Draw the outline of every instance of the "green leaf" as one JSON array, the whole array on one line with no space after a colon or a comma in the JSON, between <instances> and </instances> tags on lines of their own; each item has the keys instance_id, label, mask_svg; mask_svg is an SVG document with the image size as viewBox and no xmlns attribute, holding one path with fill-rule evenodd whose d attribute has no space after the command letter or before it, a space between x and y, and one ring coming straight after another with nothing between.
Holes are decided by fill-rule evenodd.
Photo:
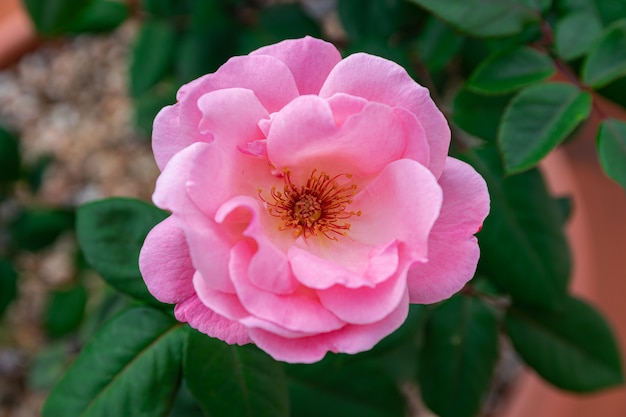
<instances>
[{"instance_id":1,"label":"green leaf","mask_svg":"<svg viewBox=\"0 0 626 417\"><path fill-rule=\"evenodd\" d=\"M548 56L525 45L494 54L485 60L470 77L467 84L468 88L484 93L493 94L498 94L512 92L526 86L548 78L554 73L555 69L553 62Z\"/></svg>"},{"instance_id":2,"label":"green leaf","mask_svg":"<svg viewBox=\"0 0 626 417\"><path fill-rule=\"evenodd\" d=\"M370 38L375 38L386 39L396 30L400 21L399 17L404 1L396 0L370 0L365 2L361 0L338 0L337 9L342 25L346 31L351 42L355 42Z\"/></svg>"},{"instance_id":3,"label":"green leaf","mask_svg":"<svg viewBox=\"0 0 626 417\"><path fill-rule=\"evenodd\" d=\"M477 415L490 386L492 373L498 359L498 327L496 319L492 311L478 299L458 295L446 301L434 310L426 327L419 371L419 383L423 399L426 405L440 417L469 417Z\"/></svg>"},{"instance_id":4,"label":"green leaf","mask_svg":"<svg viewBox=\"0 0 626 417\"><path fill-rule=\"evenodd\" d=\"M456 56L463 44L464 38L458 34L449 26L433 16L429 16L417 41L416 47L419 59L431 72L435 72L444 68L452 58Z\"/></svg>"},{"instance_id":5,"label":"green leaf","mask_svg":"<svg viewBox=\"0 0 626 417\"><path fill-rule=\"evenodd\" d=\"M88 295L86 288L79 284L67 289L52 291L48 296L49 298L44 317L44 323L47 333L53 337L59 337L68 334L77 328L83 319Z\"/></svg>"},{"instance_id":6,"label":"green leaf","mask_svg":"<svg viewBox=\"0 0 626 417\"><path fill-rule=\"evenodd\" d=\"M546 83L529 87L520 92L512 101L503 117L498 139L498 143L503 153L507 173L521 172L534 166L569 135L579 124L587 118L591 110L592 99L590 94L582 91L570 84L562 83Z\"/></svg>"},{"instance_id":7,"label":"green leaf","mask_svg":"<svg viewBox=\"0 0 626 417\"><path fill-rule=\"evenodd\" d=\"M397 383L381 370L367 363L362 363L354 358L343 355L328 355L323 361L310 365L288 365L287 370L289 378L289 390L292 408L291 417L343 417L348 416L371 417L404 417L406 413L406 402L399 390Z\"/></svg>"},{"instance_id":8,"label":"green leaf","mask_svg":"<svg viewBox=\"0 0 626 417\"><path fill-rule=\"evenodd\" d=\"M137 200L122 198L112 198L85 204L78 209L76 225L78 242L88 263L113 287L137 299L153 303L157 303L147 289L140 273L138 265L139 252L148 233L155 225L167 217L167 213L147 203Z\"/></svg>"},{"instance_id":9,"label":"green leaf","mask_svg":"<svg viewBox=\"0 0 626 417\"><path fill-rule=\"evenodd\" d=\"M166 106L176 102L176 94L177 88L173 82L163 82L154 86L134 99L135 113L135 122L137 126L148 138L151 134L154 120L159 111ZM186 73L180 73L181 78L189 75ZM185 65L183 61L179 65Z\"/></svg>"},{"instance_id":10,"label":"green leaf","mask_svg":"<svg viewBox=\"0 0 626 417\"><path fill-rule=\"evenodd\" d=\"M261 9L260 25L265 31L278 40L293 38L299 38L309 34L314 37L321 38L321 32L317 23L305 13L301 6L297 4L277 4Z\"/></svg>"},{"instance_id":11,"label":"green leaf","mask_svg":"<svg viewBox=\"0 0 626 417\"><path fill-rule=\"evenodd\" d=\"M117 316L105 325L84 348L70 369L52 391L43 408L43 417L95 417L99 416L152 417L167 416L180 382L183 347L188 329L167 315L149 307L139 307L127 311Z\"/></svg>"},{"instance_id":12,"label":"green leaf","mask_svg":"<svg viewBox=\"0 0 626 417\"><path fill-rule=\"evenodd\" d=\"M173 19L189 13L189 1L173 0L141 0L141 5L144 10L154 17L169 19ZM207 1L202 3L208 3Z\"/></svg>"},{"instance_id":13,"label":"green leaf","mask_svg":"<svg viewBox=\"0 0 626 417\"><path fill-rule=\"evenodd\" d=\"M479 271L488 278L494 285L510 294L514 299L530 304L553 308L557 307L565 296L570 270L570 257L562 226L562 213L559 206L548 193L541 175L536 169L512 176L504 176L498 151L494 146L488 146L474 154L468 154L469 161L486 180L491 198L491 211L484 223L482 231L478 235L481 248L481 258L479 262Z\"/></svg>"},{"instance_id":14,"label":"green leaf","mask_svg":"<svg viewBox=\"0 0 626 417\"><path fill-rule=\"evenodd\" d=\"M36 353L29 365L27 379L27 384L30 389L39 391L42 390L49 391L60 379L65 371L69 366L73 358L72 351L75 347L66 341L58 341L47 345Z\"/></svg>"},{"instance_id":15,"label":"green leaf","mask_svg":"<svg viewBox=\"0 0 626 417\"><path fill-rule=\"evenodd\" d=\"M591 48L602 31L602 23L595 16L585 12L576 12L567 15L557 22L555 30L555 45L557 54L566 60L572 60L580 57L586 54ZM586 36L579 36L582 32Z\"/></svg>"},{"instance_id":16,"label":"green leaf","mask_svg":"<svg viewBox=\"0 0 626 417\"><path fill-rule=\"evenodd\" d=\"M122 2L117 0L95 0L88 8L69 25L68 32L76 33L93 32L105 32L113 30L130 17L130 10L128 4Z\"/></svg>"},{"instance_id":17,"label":"green leaf","mask_svg":"<svg viewBox=\"0 0 626 417\"><path fill-rule=\"evenodd\" d=\"M223 417L285 417L289 415L289 407L286 380L281 363L275 361L253 345L240 346L228 344L193 330L189 335L184 362L184 377L190 391L209 415Z\"/></svg>"},{"instance_id":18,"label":"green leaf","mask_svg":"<svg viewBox=\"0 0 626 417\"><path fill-rule=\"evenodd\" d=\"M11 237L13 241L19 248L31 251L38 251L50 245L64 232L71 229L74 223L74 213L68 210L56 209L33 208L22 211L10 226Z\"/></svg>"},{"instance_id":19,"label":"green leaf","mask_svg":"<svg viewBox=\"0 0 626 417\"><path fill-rule=\"evenodd\" d=\"M583 65L582 72L582 79L584 83L593 87L598 88L604 86L626 74L626 38L626 19L622 19L614 23L604 31L601 38L590 51Z\"/></svg>"},{"instance_id":20,"label":"green leaf","mask_svg":"<svg viewBox=\"0 0 626 417\"><path fill-rule=\"evenodd\" d=\"M492 142L496 141L498 130L502 116L513 95L493 95L487 96L478 94L467 89L463 89L458 92L454 99L452 107L452 120L462 129L468 133L479 138Z\"/></svg>"},{"instance_id":21,"label":"green leaf","mask_svg":"<svg viewBox=\"0 0 626 417\"><path fill-rule=\"evenodd\" d=\"M0 182L5 182L14 181L18 179L20 175L21 156L20 155L19 143L16 137L0 126L0 165L3 169L0 169Z\"/></svg>"},{"instance_id":22,"label":"green leaf","mask_svg":"<svg viewBox=\"0 0 626 417\"><path fill-rule=\"evenodd\" d=\"M611 330L601 315L589 305L575 298L568 298L559 311L546 311L531 307L515 305L507 311L505 318L505 327L515 349L526 363L547 381L562 389L578 392L589 392L621 384L623 380L619 350Z\"/></svg>"},{"instance_id":23,"label":"green leaf","mask_svg":"<svg viewBox=\"0 0 626 417\"><path fill-rule=\"evenodd\" d=\"M9 304L14 300L17 294L17 280L18 276L12 264L8 260L0 258L0 318L1 318Z\"/></svg>"},{"instance_id":24,"label":"green leaf","mask_svg":"<svg viewBox=\"0 0 626 417\"><path fill-rule=\"evenodd\" d=\"M613 119L609 119L602 122L598 131L597 143L599 158L603 168L607 175L617 182L626 190L626 122Z\"/></svg>"},{"instance_id":25,"label":"green leaf","mask_svg":"<svg viewBox=\"0 0 626 417\"><path fill-rule=\"evenodd\" d=\"M48 36L57 35L63 33L91 4L95 0L24 0L24 4L39 33Z\"/></svg>"},{"instance_id":26,"label":"green leaf","mask_svg":"<svg viewBox=\"0 0 626 417\"><path fill-rule=\"evenodd\" d=\"M522 0L411 0L462 31L474 36L487 37L506 36L520 33L527 23L537 21L542 17L535 7L544 8L545 2L535 5L535 1Z\"/></svg>"},{"instance_id":27,"label":"green leaf","mask_svg":"<svg viewBox=\"0 0 626 417\"><path fill-rule=\"evenodd\" d=\"M175 46L176 34L172 26L165 22L154 20L148 20L142 26L140 30L131 52L130 77L130 92L133 97L137 97L143 93L163 79L170 68Z\"/></svg>"}]
</instances>

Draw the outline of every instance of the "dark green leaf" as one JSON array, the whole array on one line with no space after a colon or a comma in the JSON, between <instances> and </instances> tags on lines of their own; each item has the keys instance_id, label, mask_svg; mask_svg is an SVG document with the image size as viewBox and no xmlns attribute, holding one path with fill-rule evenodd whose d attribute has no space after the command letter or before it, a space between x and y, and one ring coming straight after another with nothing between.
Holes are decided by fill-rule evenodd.
<instances>
[{"instance_id":1,"label":"dark green leaf","mask_svg":"<svg viewBox=\"0 0 626 417\"><path fill-rule=\"evenodd\" d=\"M371 417L404 417L406 410L406 402L399 390L396 382L378 368L343 356L328 355L322 362L311 365L288 365L287 370L289 378L289 390L292 408L291 417L343 417L348 416Z\"/></svg>"},{"instance_id":2,"label":"dark green leaf","mask_svg":"<svg viewBox=\"0 0 626 417\"><path fill-rule=\"evenodd\" d=\"M594 46L589 53L582 68L582 78L583 82L595 88L604 86L626 74L626 32L626 19L622 19L614 23L604 31L601 38Z\"/></svg>"},{"instance_id":3,"label":"dark green leaf","mask_svg":"<svg viewBox=\"0 0 626 417\"><path fill-rule=\"evenodd\" d=\"M434 310L426 327L419 371L419 381L423 399L426 405L440 417L471 417L477 415L491 382L491 376L498 359L498 326L493 312L477 298L455 296Z\"/></svg>"},{"instance_id":4,"label":"dark green leaf","mask_svg":"<svg viewBox=\"0 0 626 417\"><path fill-rule=\"evenodd\" d=\"M541 16L535 8L529 5L535 1L513 0L411 0L462 31L471 35L484 37L513 35L521 32L526 23L538 21ZM538 6L543 8L545 2L541 2Z\"/></svg>"},{"instance_id":5,"label":"dark green leaf","mask_svg":"<svg viewBox=\"0 0 626 417\"><path fill-rule=\"evenodd\" d=\"M141 4L144 10L148 12L151 16L167 19L175 19L175 18L189 13L189 5L190 1L186 0L141 0ZM205 3L210 3L205 1L194 1L194 3L202 2ZM214 1L210 2L214 4Z\"/></svg>"},{"instance_id":6,"label":"dark green leaf","mask_svg":"<svg viewBox=\"0 0 626 417\"><path fill-rule=\"evenodd\" d=\"M0 126L0 168L0 182L5 182L14 181L18 179L20 175L20 159L21 161L19 143L16 137Z\"/></svg>"},{"instance_id":7,"label":"dark green leaf","mask_svg":"<svg viewBox=\"0 0 626 417\"><path fill-rule=\"evenodd\" d=\"M137 200L121 198L112 198L85 204L78 209L76 226L78 242L89 264L113 287L140 300L155 303L156 301L148 291L141 276L138 265L139 252L148 233L155 225L167 217L167 213L147 203Z\"/></svg>"},{"instance_id":8,"label":"dark green leaf","mask_svg":"<svg viewBox=\"0 0 626 417\"><path fill-rule=\"evenodd\" d=\"M513 173L523 171L534 166L572 132L590 113L592 101L591 95L570 84L562 83L546 83L529 87L520 92L513 100L503 116L498 142L503 154L507 173Z\"/></svg>"},{"instance_id":9,"label":"dark green leaf","mask_svg":"<svg viewBox=\"0 0 626 417\"><path fill-rule=\"evenodd\" d=\"M598 132L597 144L600 162L607 175L619 183L622 187L626 189L626 122L613 119L603 121Z\"/></svg>"},{"instance_id":10,"label":"dark green leaf","mask_svg":"<svg viewBox=\"0 0 626 417\"><path fill-rule=\"evenodd\" d=\"M505 177L497 149L491 145L473 154L469 154L469 161L487 181L491 199L491 211L484 223L482 231L478 235L481 248L481 258L479 262L479 271L498 287L511 295L514 299L550 308L556 307L565 296L570 269L570 257L562 226L562 215L558 206L548 193L540 173L535 169L516 175Z\"/></svg>"},{"instance_id":11,"label":"dark green leaf","mask_svg":"<svg viewBox=\"0 0 626 417\"><path fill-rule=\"evenodd\" d=\"M494 54L483 62L470 77L467 84L468 88L484 93L498 94L512 92L528 85L544 80L553 74L555 70L552 60L546 55L529 47L523 46Z\"/></svg>"},{"instance_id":12,"label":"dark green leaf","mask_svg":"<svg viewBox=\"0 0 626 417\"><path fill-rule=\"evenodd\" d=\"M495 95L489 96L481 95L466 89L459 91L455 97L452 108L452 119L460 128L474 136L488 141L495 142L497 137L498 130L502 116L513 95Z\"/></svg>"},{"instance_id":13,"label":"dark green leaf","mask_svg":"<svg viewBox=\"0 0 626 417\"><path fill-rule=\"evenodd\" d=\"M559 388L579 392L588 392L621 384L623 380L619 350L611 330L601 315L589 305L575 298L567 298L558 311L545 311L532 307L514 306L506 313L505 326L515 349L526 363L545 379Z\"/></svg>"},{"instance_id":14,"label":"dark green leaf","mask_svg":"<svg viewBox=\"0 0 626 417\"><path fill-rule=\"evenodd\" d=\"M159 111L164 107L175 103L176 99L176 86L171 82L164 82L154 86L134 99L135 111L135 122L140 130L144 132L147 136L151 135L154 120ZM189 76L188 70L191 71L196 69L187 68L181 71L180 78ZM186 65L184 60L179 65Z\"/></svg>"},{"instance_id":15,"label":"dark green leaf","mask_svg":"<svg viewBox=\"0 0 626 417\"><path fill-rule=\"evenodd\" d=\"M186 385L185 381L183 380L180 386L180 388L176 396L168 417L207 417L196 400L193 397Z\"/></svg>"},{"instance_id":16,"label":"dark green leaf","mask_svg":"<svg viewBox=\"0 0 626 417\"><path fill-rule=\"evenodd\" d=\"M275 361L253 345L244 346L230 345L193 330L189 335L184 362L184 377L190 391L209 415L223 417L285 417L289 415L289 407L286 380L281 363Z\"/></svg>"},{"instance_id":17,"label":"dark green leaf","mask_svg":"<svg viewBox=\"0 0 626 417\"><path fill-rule=\"evenodd\" d=\"M301 6L297 4L278 4L261 9L260 25L265 31L278 40L293 38L299 38L308 35L319 38L321 37L321 32L319 27L315 21L305 13Z\"/></svg>"},{"instance_id":18,"label":"dark green leaf","mask_svg":"<svg viewBox=\"0 0 626 417\"><path fill-rule=\"evenodd\" d=\"M10 229L13 242L20 248L31 251L38 251L52 244L60 234L72 228L74 223L74 214L70 211L58 209L38 209L28 209L20 213L11 225Z\"/></svg>"},{"instance_id":19,"label":"dark green leaf","mask_svg":"<svg viewBox=\"0 0 626 417\"><path fill-rule=\"evenodd\" d=\"M49 299L44 318L44 323L47 333L53 337L60 337L75 330L79 325L83 318L88 295L85 287L79 284L67 289L53 291L48 295Z\"/></svg>"},{"instance_id":20,"label":"dark green leaf","mask_svg":"<svg viewBox=\"0 0 626 417\"><path fill-rule=\"evenodd\" d=\"M424 63L429 70L433 72L443 69L448 63L458 52L463 44L464 38L456 33L452 28L433 16L429 16L417 41L417 51L419 60Z\"/></svg>"},{"instance_id":21,"label":"dark green leaf","mask_svg":"<svg viewBox=\"0 0 626 417\"><path fill-rule=\"evenodd\" d=\"M133 97L137 97L162 80L169 70L174 52L176 38L176 34L172 26L165 22L154 20L148 20L142 26L140 30L131 52L130 79L130 91Z\"/></svg>"},{"instance_id":22,"label":"dark green leaf","mask_svg":"<svg viewBox=\"0 0 626 417\"><path fill-rule=\"evenodd\" d=\"M104 32L113 30L126 20L130 15L130 10L128 4L115 0L95 0L68 28L69 32L77 33L90 32Z\"/></svg>"},{"instance_id":23,"label":"dark green leaf","mask_svg":"<svg viewBox=\"0 0 626 417\"><path fill-rule=\"evenodd\" d=\"M351 42L359 41L370 38L375 38L386 39L395 31L400 20L398 16L404 1L396 0L370 0L365 2L361 0L338 0L337 10L343 26L346 31Z\"/></svg>"},{"instance_id":24,"label":"dark green leaf","mask_svg":"<svg viewBox=\"0 0 626 417\"><path fill-rule=\"evenodd\" d=\"M605 26L610 24L613 22L626 16L626 0L599 0L586 0L593 4L597 9L598 15L602 20Z\"/></svg>"},{"instance_id":25,"label":"dark green leaf","mask_svg":"<svg viewBox=\"0 0 626 417\"><path fill-rule=\"evenodd\" d=\"M0 258L0 318L1 318L9 304L14 300L17 294L17 274L11 263L8 260Z\"/></svg>"},{"instance_id":26,"label":"dark green leaf","mask_svg":"<svg viewBox=\"0 0 626 417\"><path fill-rule=\"evenodd\" d=\"M152 417L167 416L180 382L182 354L187 329L167 315L149 307L138 307L122 313L106 324L84 348L70 369L52 391L43 408L43 417L94 417L99 416Z\"/></svg>"},{"instance_id":27,"label":"dark green leaf","mask_svg":"<svg viewBox=\"0 0 626 417\"><path fill-rule=\"evenodd\" d=\"M95 0L24 0L24 4L34 23L38 32L44 35L57 35L63 33L89 6Z\"/></svg>"},{"instance_id":28,"label":"dark green leaf","mask_svg":"<svg viewBox=\"0 0 626 417\"><path fill-rule=\"evenodd\" d=\"M595 42L602 31L602 24L595 16L585 12L575 12L567 15L562 19L557 22L555 33L555 44L556 50L559 56L566 60L572 60L580 57L586 54ZM582 32L586 36L580 36Z\"/></svg>"}]
</instances>

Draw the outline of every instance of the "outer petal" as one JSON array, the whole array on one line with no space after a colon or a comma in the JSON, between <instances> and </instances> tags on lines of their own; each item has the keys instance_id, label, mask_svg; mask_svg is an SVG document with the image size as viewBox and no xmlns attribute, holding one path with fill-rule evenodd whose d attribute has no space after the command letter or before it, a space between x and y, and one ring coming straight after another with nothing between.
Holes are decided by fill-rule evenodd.
<instances>
[{"instance_id":1,"label":"outer petal","mask_svg":"<svg viewBox=\"0 0 626 417\"><path fill-rule=\"evenodd\" d=\"M248 329L236 322L228 319L214 312L208 308L194 295L176 306L174 312L177 319L182 322L188 322L190 326L212 337L218 338L230 344L234 344L243 345L251 341L248 335Z\"/></svg>"},{"instance_id":2,"label":"outer petal","mask_svg":"<svg viewBox=\"0 0 626 417\"><path fill-rule=\"evenodd\" d=\"M140 271L149 290L155 298L165 303L178 303L188 298L194 294L192 279L195 270L192 264L185 236L173 217L169 217L153 228L146 238L142 247L139 258Z\"/></svg>"},{"instance_id":3,"label":"outer petal","mask_svg":"<svg viewBox=\"0 0 626 417\"><path fill-rule=\"evenodd\" d=\"M427 259L428 249L427 244L430 231L439 214L442 198L442 191L430 171L413 160L403 159L389 164L376 178L354 197L350 210L361 211L361 216L351 218L351 227L349 234L350 238L372 245L378 245L396 240L404 243L410 261Z\"/></svg>"},{"instance_id":4,"label":"outer petal","mask_svg":"<svg viewBox=\"0 0 626 417\"><path fill-rule=\"evenodd\" d=\"M291 71L295 80L301 95L318 93L327 76L335 65L341 60L341 56L335 47L331 44L327 42L307 36L302 39L290 40L286 40L279 43L263 47L251 53L251 55L269 55L279 59L287 65Z\"/></svg>"},{"instance_id":5,"label":"outer petal","mask_svg":"<svg viewBox=\"0 0 626 417\"><path fill-rule=\"evenodd\" d=\"M425 130L430 148L430 168L437 179L440 175L444 166L450 141L450 131L447 122L430 97L428 90L415 82L402 67L395 63L382 58L362 53L358 53L347 57L334 67L319 93L320 97L328 97L341 92L362 97L369 100L384 103L393 107L403 107L415 114Z\"/></svg>"},{"instance_id":6,"label":"outer petal","mask_svg":"<svg viewBox=\"0 0 626 417\"><path fill-rule=\"evenodd\" d=\"M402 124L395 115L391 107L378 103L368 103L360 111L360 104L355 109L356 113L348 117L340 128L336 125L332 109L328 102L316 96L303 96L295 100L273 117L267 141L267 150L270 161L278 168L298 168L307 178L313 168L330 171L333 166L341 172L350 169L347 173L359 176L371 175L379 171L388 163L400 158L406 147L406 140Z\"/></svg>"},{"instance_id":7,"label":"outer petal","mask_svg":"<svg viewBox=\"0 0 626 417\"><path fill-rule=\"evenodd\" d=\"M444 171L439 181L444 193L444 198L441 213L432 230L429 242L429 259L427 263L417 263L410 269L408 283L411 303L433 303L449 297L461 289L472 277L475 272L479 256L479 248L474 234L478 232L489 211L489 198L485 181L468 164L448 157Z\"/></svg>"}]
</instances>

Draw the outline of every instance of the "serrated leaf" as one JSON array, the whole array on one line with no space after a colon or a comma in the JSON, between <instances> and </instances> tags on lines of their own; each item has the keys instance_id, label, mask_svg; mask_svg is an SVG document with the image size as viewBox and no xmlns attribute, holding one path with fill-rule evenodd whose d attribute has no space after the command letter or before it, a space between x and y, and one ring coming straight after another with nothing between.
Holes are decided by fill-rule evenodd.
<instances>
[{"instance_id":1,"label":"serrated leaf","mask_svg":"<svg viewBox=\"0 0 626 417\"><path fill-rule=\"evenodd\" d=\"M24 4L39 33L44 35L51 36L63 33L89 6L95 0L24 0Z\"/></svg>"},{"instance_id":2,"label":"serrated leaf","mask_svg":"<svg viewBox=\"0 0 626 417\"><path fill-rule=\"evenodd\" d=\"M570 84L562 83L546 83L529 87L521 91L512 101L503 117L498 139L498 143L503 154L507 173L516 173L533 167L545 156L569 135L581 122L587 118L591 110L592 99L590 94L582 91Z\"/></svg>"},{"instance_id":3,"label":"serrated leaf","mask_svg":"<svg viewBox=\"0 0 626 417\"><path fill-rule=\"evenodd\" d=\"M50 394L42 410L43 417L105 417L114 416L137 417L154 417L167 416L180 382L183 347L187 328L160 311L147 307L138 307L124 312L107 323L84 348L74 363Z\"/></svg>"},{"instance_id":4,"label":"serrated leaf","mask_svg":"<svg viewBox=\"0 0 626 417\"><path fill-rule=\"evenodd\" d=\"M570 257L562 226L562 214L556 202L548 193L544 182L540 174L536 169L512 176L505 176L497 149L491 145L472 154L468 154L469 161L486 180L491 198L491 210L478 236L481 247L481 256L478 270L500 289L508 293L515 299L529 304L543 306L547 308L556 308L565 296L570 270Z\"/></svg>"},{"instance_id":5,"label":"serrated leaf","mask_svg":"<svg viewBox=\"0 0 626 417\"><path fill-rule=\"evenodd\" d=\"M583 65L582 72L582 79L584 83L593 87L598 88L604 86L626 74L626 18L615 22L604 31L601 38L590 51Z\"/></svg>"},{"instance_id":6,"label":"serrated leaf","mask_svg":"<svg viewBox=\"0 0 626 417\"><path fill-rule=\"evenodd\" d=\"M548 56L525 45L494 54L485 60L474 72L469 79L467 84L468 88L482 93L497 94L512 92L526 86L546 79L554 73L555 69L553 62Z\"/></svg>"},{"instance_id":7,"label":"serrated leaf","mask_svg":"<svg viewBox=\"0 0 626 417\"><path fill-rule=\"evenodd\" d=\"M528 0L451 0L442 1L437 0L411 0L462 31L475 36L490 37L514 35L522 31L526 23L538 21L541 17L535 8L531 7ZM545 2L541 2L538 7L543 7Z\"/></svg>"},{"instance_id":8,"label":"serrated leaf","mask_svg":"<svg viewBox=\"0 0 626 417\"><path fill-rule=\"evenodd\" d=\"M434 310L426 327L419 371L419 380L422 397L426 405L440 417L469 417L477 415L491 382L491 376L498 359L498 327L496 319L492 311L478 299L461 296L455 296L442 304Z\"/></svg>"},{"instance_id":9,"label":"serrated leaf","mask_svg":"<svg viewBox=\"0 0 626 417\"><path fill-rule=\"evenodd\" d=\"M162 80L167 73L171 66L174 52L176 38L176 34L173 27L165 21L149 20L142 25L131 51L130 68L130 92L133 97L137 97Z\"/></svg>"},{"instance_id":10,"label":"serrated leaf","mask_svg":"<svg viewBox=\"0 0 626 417\"><path fill-rule=\"evenodd\" d=\"M79 246L83 252L88 263L113 287L135 298L152 303L158 303L148 291L140 273L138 264L139 252L148 233L155 225L167 217L167 213L147 203L138 200L123 198L111 198L86 204L78 208L76 226Z\"/></svg>"},{"instance_id":11,"label":"serrated leaf","mask_svg":"<svg viewBox=\"0 0 626 417\"><path fill-rule=\"evenodd\" d=\"M555 47L559 56L566 60L572 60L580 57L586 54L593 45L602 31L602 24L595 16L585 12L575 12L567 15L557 22L555 30ZM586 36L579 36L582 32Z\"/></svg>"},{"instance_id":12,"label":"serrated leaf","mask_svg":"<svg viewBox=\"0 0 626 417\"><path fill-rule=\"evenodd\" d=\"M463 89L458 92L454 99L452 107L452 119L460 128L474 136L492 142L496 141L499 127L502 116L513 95L494 95L488 96L478 94L467 89Z\"/></svg>"},{"instance_id":13,"label":"serrated leaf","mask_svg":"<svg viewBox=\"0 0 626 417\"><path fill-rule=\"evenodd\" d=\"M6 259L0 258L0 318L1 318L9 304L14 300L17 294L17 273L11 263Z\"/></svg>"},{"instance_id":14,"label":"serrated leaf","mask_svg":"<svg viewBox=\"0 0 626 417\"><path fill-rule=\"evenodd\" d=\"M557 311L545 311L532 307L528 308L515 304L505 315L505 327L515 349L526 363L547 381L562 389L578 392L589 392L621 384L623 380L619 350L611 330L604 318L589 305L575 298L568 298Z\"/></svg>"},{"instance_id":15,"label":"serrated leaf","mask_svg":"<svg viewBox=\"0 0 626 417\"><path fill-rule=\"evenodd\" d=\"M597 143L599 158L603 168L607 175L617 182L626 190L626 122L614 119L609 119L602 122L598 131Z\"/></svg>"},{"instance_id":16,"label":"serrated leaf","mask_svg":"<svg viewBox=\"0 0 626 417\"><path fill-rule=\"evenodd\" d=\"M321 362L310 365L286 365L289 378L289 390L292 407L291 417L343 417L348 416L371 417L404 417L406 413L406 402L399 390L397 383L381 370L367 363L363 363L356 358L342 355L336 356L329 355Z\"/></svg>"},{"instance_id":17,"label":"serrated leaf","mask_svg":"<svg viewBox=\"0 0 626 417\"><path fill-rule=\"evenodd\" d=\"M254 346L250 345L242 346L230 345L193 330L189 335L184 361L184 377L190 391L208 414L223 417L288 417L289 407L286 381L282 365Z\"/></svg>"}]
</instances>

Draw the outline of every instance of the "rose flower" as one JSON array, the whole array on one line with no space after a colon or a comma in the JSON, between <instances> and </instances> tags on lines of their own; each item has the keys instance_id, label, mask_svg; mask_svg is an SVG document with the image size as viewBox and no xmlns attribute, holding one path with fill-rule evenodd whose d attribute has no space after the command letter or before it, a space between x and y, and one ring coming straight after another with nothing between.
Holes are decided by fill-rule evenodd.
<instances>
[{"instance_id":1,"label":"rose flower","mask_svg":"<svg viewBox=\"0 0 626 417\"><path fill-rule=\"evenodd\" d=\"M476 234L490 208L485 182L468 164L447 156L450 139L448 124L429 96L429 91L412 80L403 68L383 58L361 53L343 59L332 44L309 37L284 41L229 60L215 72L184 85L178 92L176 104L163 108L154 121L153 150L160 172L153 198L156 205L173 213L148 234L140 256L140 268L149 291L160 301L175 304L175 317L200 331L231 344L254 343L276 359L289 362L316 362L329 352L357 353L369 349L404 323L410 303L435 303L459 291L474 274L479 256Z\"/></svg>"}]
</instances>

